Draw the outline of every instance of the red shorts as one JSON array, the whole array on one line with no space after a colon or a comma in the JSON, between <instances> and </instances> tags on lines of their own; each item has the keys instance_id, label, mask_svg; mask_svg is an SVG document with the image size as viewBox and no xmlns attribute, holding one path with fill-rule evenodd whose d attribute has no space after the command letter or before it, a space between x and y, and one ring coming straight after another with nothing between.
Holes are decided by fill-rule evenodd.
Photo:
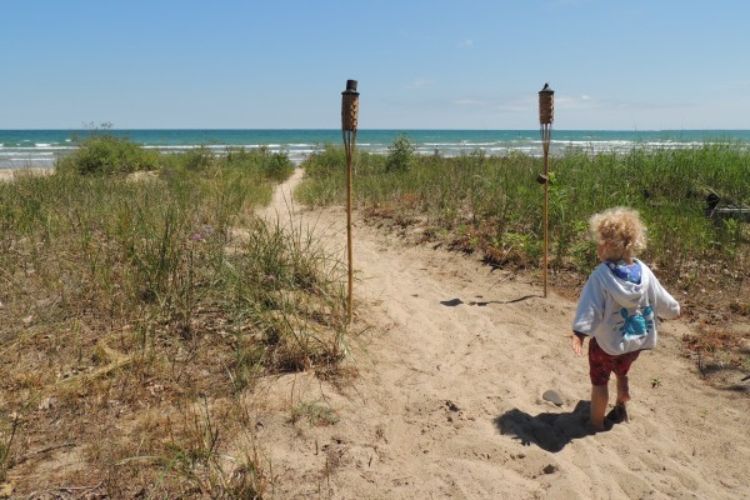
<instances>
[{"instance_id":1,"label":"red shorts","mask_svg":"<svg viewBox=\"0 0 750 500\"><path fill-rule=\"evenodd\" d=\"M613 372L618 376L626 376L633 361L638 358L640 351L636 351L620 355L613 356L605 352L597 343L595 338L592 337L589 343L588 355L589 359L591 384L596 386L607 385L611 372Z\"/></svg>"}]
</instances>

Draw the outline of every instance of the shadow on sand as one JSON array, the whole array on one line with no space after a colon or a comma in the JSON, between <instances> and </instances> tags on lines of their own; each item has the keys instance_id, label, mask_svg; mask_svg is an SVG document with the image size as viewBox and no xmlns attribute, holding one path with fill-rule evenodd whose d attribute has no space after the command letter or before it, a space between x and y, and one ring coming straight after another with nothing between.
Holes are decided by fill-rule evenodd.
<instances>
[{"instance_id":1,"label":"shadow on sand","mask_svg":"<svg viewBox=\"0 0 750 500\"><path fill-rule=\"evenodd\" d=\"M513 409L494 419L494 424L501 434L511 436L521 441L525 445L535 444L546 451L553 452L559 452L568 444L575 439L582 438L594 434L588 424L590 407L590 401L579 401L572 412L562 413L542 413L532 416L518 409Z\"/></svg>"},{"instance_id":2,"label":"shadow on sand","mask_svg":"<svg viewBox=\"0 0 750 500\"><path fill-rule=\"evenodd\" d=\"M466 305L484 307L493 304L511 304L534 298L541 298L541 296L532 294L533 295L526 295L516 299L506 300L482 300L465 302L459 298L455 298L447 300L439 301L441 305L449 307L457 307L455 306L466 304Z\"/></svg>"}]
</instances>

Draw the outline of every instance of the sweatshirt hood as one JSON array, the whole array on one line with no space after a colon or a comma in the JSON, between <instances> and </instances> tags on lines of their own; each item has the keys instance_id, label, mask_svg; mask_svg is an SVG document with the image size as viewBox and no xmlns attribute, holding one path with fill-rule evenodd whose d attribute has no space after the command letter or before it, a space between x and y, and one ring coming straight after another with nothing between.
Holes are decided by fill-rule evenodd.
<instances>
[{"instance_id":1,"label":"sweatshirt hood","mask_svg":"<svg viewBox=\"0 0 750 500\"><path fill-rule=\"evenodd\" d=\"M603 287L609 292L614 300L623 307L630 308L636 307L640 304L648 289L649 283L649 277L648 273L641 273L641 282L636 284L623 279L615 275L606 264L602 263L598 267L596 271ZM636 260L640 266L642 264Z\"/></svg>"}]
</instances>

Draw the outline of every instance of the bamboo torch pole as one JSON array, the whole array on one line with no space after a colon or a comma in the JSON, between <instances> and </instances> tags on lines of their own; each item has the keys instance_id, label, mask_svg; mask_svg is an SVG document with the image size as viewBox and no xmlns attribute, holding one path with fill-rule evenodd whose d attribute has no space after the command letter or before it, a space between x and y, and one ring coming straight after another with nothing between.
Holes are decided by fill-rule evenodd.
<instances>
[{"instance_id":1,"label":"bamboo torch pole","mask_svg":"<svg viewBox=\"0 0 750 500\"><path fill-rule=\"evenodd\" d=\"M346 153L347 173L347 251L348 273L347 316L349 324L352 320L353 281L352 223L352 160L355 149L358 120L359 97L356 80L347 80L346 90L342 92L342 127L343 141Z\"/></svg>"},{"instance_id":2,"label":"bamboo torch pole","mask_svg":"<svg viewBox=\"0 0 750 500\"><path fill-rule=\"evenodd\" d=\"M554 92L546 82L539 94L539 108L540 130L543 148L544 164L544 173L539 176L539 181L544 184L544 238L543 275L544 297L548 297L548 263L549 241L549 165L548 161L551 136L551 129L554 118Z\"/></svg>"}]
</instances>

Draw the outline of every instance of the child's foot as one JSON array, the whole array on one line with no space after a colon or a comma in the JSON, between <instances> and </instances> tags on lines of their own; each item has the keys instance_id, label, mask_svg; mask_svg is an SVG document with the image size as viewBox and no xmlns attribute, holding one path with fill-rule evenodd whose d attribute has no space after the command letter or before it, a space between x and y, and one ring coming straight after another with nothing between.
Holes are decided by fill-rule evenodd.
<instances>
[{"instance_id":1,"label":"child's foot","mask_svg":"<svg viewBox=\"0 0 750 500\"><path fill-rule=\"evenodd\" d=\"M593 433L603 432L607 430L604 423L598 424L592 423L594 422L589 422L590 431Z\"/></svg>"},{"instance_id":2,"label":"child's foot","mask_svg":"<svg viewBox=\"0 0 750 500\"><path fill-rule=\"evenodd\" d=\"M628 422L629 419L626 408L625 403L620 402L616 404L612 410L606 415L605 419L613 424L618 424Z\"/></svg>"},{"instance_id":3,"label":"child's foot","mask_svg":"<svg viewBox=\"0 0 750 500\"><path fill-rule=\"evenodd\" d=\"M611 421L604 417L598 422L593 419L587 419L586 423L588 430L592 435L599 432L605 432L611 430L613 425Z\"/></svg>"},{"instance_id":4,"label":"child's foot","mask_svg":"<svg viewBox=\"0 0 750 500\"><path fill-rule=\"evenodd\" d=\"M593 422L590 419L587 423L587 429L590 434L596 434L602 432L606 432L611 430L613 426L612 422L606 419L600 424L598 425Z\"/></svg>"}]
</instances>

